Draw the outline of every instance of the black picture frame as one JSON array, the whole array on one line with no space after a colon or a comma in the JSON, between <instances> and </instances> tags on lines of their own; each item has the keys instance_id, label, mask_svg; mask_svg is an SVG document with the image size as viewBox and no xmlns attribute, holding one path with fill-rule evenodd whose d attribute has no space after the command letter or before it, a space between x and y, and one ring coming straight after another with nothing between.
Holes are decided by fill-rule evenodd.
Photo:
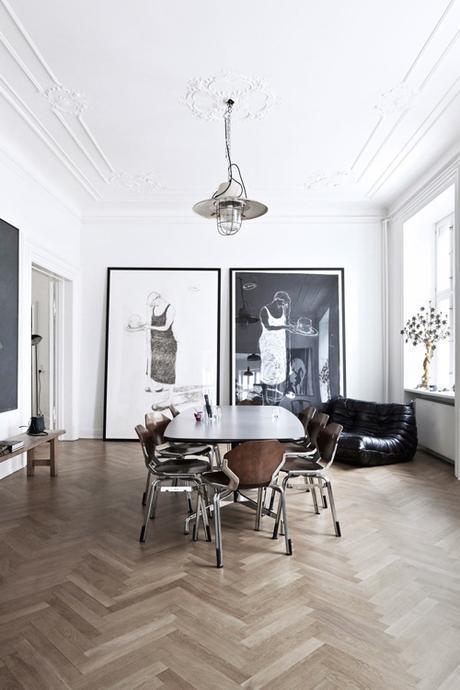
<instances>
[{"instance_id":1,"label":"black picture frame","mask_svg":"<svg viewBox=\"0 0 460 690\"><path fill-rule=\"evenodd\" d=\"M203 393L209 393L213 404L220 404L220 330L221 308L221 268L166 267L107 267L107 282L103 432L103 440L118 441L136 440L134 428L136 424L144 423L144 414L152 408L151 400L154 399L154 408L167 411L167 403L171 402L180 410L186 407L203 407ZM113 432L116 427L111 400L113 393L114 349L118 360L118 373L123 378L119 365L127 366L126 350L120 354L111 336L116 335L127 343L126 334L135 337L137 332L143 331L146 338L145 351L147 367L144 373L156 385L151 376L152 372L167 382L142 393L125 380L120 388L123 392L133 387L134 406L123 403L130 420L123 417L121 426L125 431L119 434ZM152 334L168 326L147 327L147 315L144 322L140 306L141 296L152 299L154 293L162 296L160 290L167 295L183 296L185 302L172 305L172 299L159 318L172 318L166 315L173 306L176 313L167 329L169 342L154 344ZM181 383L183 373L188 367L183 361L184 357L192 358L195 352L201 357L201 383L195 386ZM121 313L114 311L114 301L124 292L120 278L124 278L126 285L130 287ZM136 363L135 372L136 386L141 376ZM133 320L123 320L131 307ZM173 391L167 401L165 394L172 386ZM136 349L138 356L140 348L137 342ZM173 395L181 387L180 395ZM207 352L211 361L205 361ZM138 280L128 281L138 275ZM174 363L170 353L174 351ZM194 368L200 365L195 362Z\"/></svg>"},{"instance_id":2,"label":"black picture frame","mask_svg":"<svg viewBox=\"0 0 460 690\"><path fill-rule=\"evenodd\" d=\"M281 405L296 413L308 405L319 406L335 395L346 395L345 302L345 275L343 267L311 268L229 268L230 317L230 352L229 375L230 404L248 403ZM262 325L261 319L277 321L266 309L277 292L288 293L294 289L295 300L289 299L282 308L283 297L273 309L279 309L279 324L285 335L285 346L282 335L274 344L269 342L272 336ZM282 317L282 309L289 313L289 319ZM288 320L293 329L288 331ZM264 342L260 343L264 331Z\"/></svg>"},{"instance_id":3,"label":"black picture frame","mask_svg":"<svg viewBox=\"0 0 460 690\"><path fill-rule=\"evenodd\" d=\"M18 409L18 336L19 314L19 229L0 218L0 382L0 413Z\"/></svg>"}]
</instances>

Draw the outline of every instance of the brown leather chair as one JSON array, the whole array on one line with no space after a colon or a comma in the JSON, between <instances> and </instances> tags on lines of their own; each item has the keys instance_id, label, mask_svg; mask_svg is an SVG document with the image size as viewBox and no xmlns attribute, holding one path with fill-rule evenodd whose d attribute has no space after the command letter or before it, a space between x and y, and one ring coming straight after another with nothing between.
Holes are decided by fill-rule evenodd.
<instances>
[{"instance_id":1,"label":"brown leather chair","mask_svg":"<svg viewBox=\"0 0 460 690\"><path fill-rule=\"evenodd\" d=\"M216 557L217 567L223 567L222 535L221 530L220 505L221 498L230 495L234 492L243 490L258 489L255 529L259 530L264 507L264 494L266 489L270 488L279 493L280 499L279 510L283 515L283 520L285 527L285 537L286 551L287 555L292 555L292 544L288 534L287 525L287 516L285 508L284 493L274 482L283 462L284 455L283 446L277 441L251 441L240 444L225 454L220 470L203 473L203 481L214 488L213 508L216 544Z\"/></svg>"},{"instance_id":2,"label":"brown leather chair","mask_svg":"<svg viewBox=\"0 0 460 690\"><path fill-rule=\"evenodd\" d=\"M340 526L336 513L331 481L326 473L334 461L338 443L343 427L332 422L318 432L315 440L318 456L314 458L308 458L303 455L287 456L280 472L286 473L281 485L284 493L290 478L303 476L311 490L315 511L318 515L320 512L316 495L316 488L319 488L323 501L323 507L327 509L327 502L323 492L325 488L328 493L330 506L333 519L335 533L337 537L341 536ZM280 520L280 511L279 508L274 531L277 533Z\"/></svg>"},{"instance_id":3,"label":"brown leather chair","mask_svg":"<svg viewBox=\"0 0 460 690\"><path fill-rule=\"evenodd\" d=\"M312 425L313 431L315 431L318 421L321 417L323 413L317 413L316 408L310 406L304 409L298 416L304 427L305 437L299 441L284 444L285 453L296 453L309 452L313 450L311 442L311 438L309 430L309 425ZM327 422L327 414L326 417L326 421L324 427Z\"/></svg>"},{"instance_id":4,"label":"brown leather chair","mask_svg":"<svg viewBox=\"0 0 460 690\"><path fill-rule=\"evenodd\" d=\"M183 489L187 495L188 512L192 513L192 505L189 493L189 484L197 490L197 514L202 516L207 540L211 539L206 509L202 505L205 491L202 496L202 483L201 474L211 468L210 462L198 457L185 457L179 453L175 455L171 453L166 457L158 453L158 448L162 446L163 434L165 426L164 420L159 419L155 422L151 421L149 430L140 424L134 427L140 441L145 463L148 473L148 486L145 516L140 535L140 542L145 541L149 518L154 519L160 486L163 481L183 482ZM196 519L193 534L194 541L198 538L197 520Z\"/></svg>"}]
</instances>

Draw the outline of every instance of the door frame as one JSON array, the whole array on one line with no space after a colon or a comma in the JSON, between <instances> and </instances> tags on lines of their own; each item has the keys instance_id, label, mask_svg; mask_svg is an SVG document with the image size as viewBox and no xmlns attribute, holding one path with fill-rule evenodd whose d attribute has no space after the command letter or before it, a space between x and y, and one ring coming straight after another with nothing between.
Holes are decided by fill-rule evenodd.
<instances>
[{"instance_id":1,"label":"door frame","mask_svg":"<svg viewBox=\"0 0 460 690\"><path fill-rule=\"evenodd\" d=\"M57 299L56 328L55 340L56 344L56 363L55 367L56 377L55 387L56 397L56 428L67 430L62 440L75 440L79 438L79 375L78 370L80 354L80 272L78 268L60 259L41 247L28 241L25 249L27 256L30 304L32 303L32 269L35 268L56 278ZM30 334L26 342L29 348L28 356L31 357L30 340Z\"/></svg>"}]
</instances>

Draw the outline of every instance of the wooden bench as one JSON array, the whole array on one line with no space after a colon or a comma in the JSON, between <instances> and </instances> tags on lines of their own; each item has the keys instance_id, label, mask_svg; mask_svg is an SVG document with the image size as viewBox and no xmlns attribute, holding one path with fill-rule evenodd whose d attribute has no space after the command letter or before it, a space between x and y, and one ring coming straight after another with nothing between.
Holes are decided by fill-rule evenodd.
<instances>
[{"instance_id":1,"label":"wooden bench","mask_svg":"<svg viewBox=\"0 0 460 690\"><path fill-rule=\"evenodd\" d=\"M50 466L50 476L57 476L57 464L58 448L57 439L65 433L65 430L56 430L54 431L48 431L46 436L35 436L24 433L9 438L8 440L24 440L24 446L6 455L0 456L0 463L27 452L27 476L33 476L35 471L35 466ZM49 444L49 458L35 458L35 449L45 444Z\"/></svg>"}]
</instances>

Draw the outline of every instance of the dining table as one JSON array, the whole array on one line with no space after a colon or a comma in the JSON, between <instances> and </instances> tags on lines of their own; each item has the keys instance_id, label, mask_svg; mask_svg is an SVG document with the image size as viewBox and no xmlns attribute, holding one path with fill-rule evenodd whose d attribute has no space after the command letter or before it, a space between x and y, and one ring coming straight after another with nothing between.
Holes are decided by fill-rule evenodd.
<instances>
[{"instance_id":1,"label":"dining table","mask_svg":"<svg viewBox=\"0 0 460 690\"><path fill-rule=\"evenodd\" d=\"M196 409L187 409L172 419L166 428L164 435L165 441L174 442L187 442L212 445L218 467L221 463L220 445L228 445L252 441L275 440L285 443L302 440L305 436L304 426L301 422L292 412L281 406L241 405L224 405L212 407L212 416L208 416L203 410L200 422L195 417ZM240 502L253 509L257 510L257 503L253 499L237 490L234 494L234 502ZM271 505L263 508L263 514L275 518ZM187 516L186 523L187 528L190 521L196 518L196 514Z\"/></svg>"},{"instance_id":2,"label":"dining table","mask_svg":"<svg viewBox=\"0 0 460 690\"><path fill-rule=\"evenodd\" d=\"M201 421L196 421L194 409L187 409L175 417L168 425L164 434L165 440L172 442L187 442L213 444L222 444L241 443L247 441L270 440L277 440L281 442L290 442L302 439L305 434L304 427L300 421L293 413L281 406L241 405L224 405L214 407L212 417L207 416L206 412L202 412Z\"/></svg>"}]
</instances>

